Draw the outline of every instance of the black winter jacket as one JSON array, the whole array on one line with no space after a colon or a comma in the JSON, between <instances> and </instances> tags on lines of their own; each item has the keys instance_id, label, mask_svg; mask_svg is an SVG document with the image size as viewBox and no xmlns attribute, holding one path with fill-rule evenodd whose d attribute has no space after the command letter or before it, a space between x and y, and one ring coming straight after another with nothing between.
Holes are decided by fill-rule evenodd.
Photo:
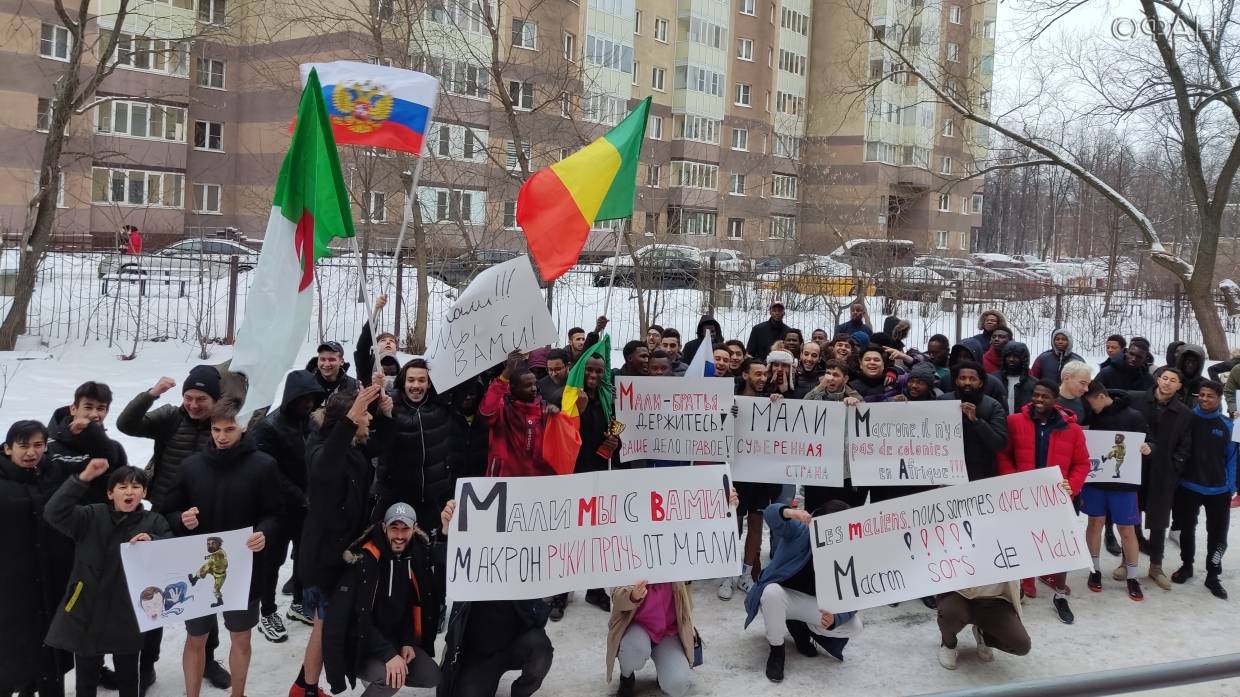
<instances>
[{"instance_id":1,"label":"black winter jacket","mask_svg":"<svg viewBox=\"0 0 1240 697\"><path fill-rule=\"evenodd\" d=\"M1155 384L1152 375L1146 366L1130 367L1123 361L1116 362L1112 360L1105 363L1103 368L1099 372L1097 378L1108 390L1142 391L1150 388Z\"/></svg>"},{"instance_id":2,"label":"black winter jacket","mask_svg":"<svg viewBox=\"0 0 1240 697\"><path fill-rule=\"evenodd\" d=\"M781 321L769 320L757 324L752 329L746 347L747 354L760 360L765 360L774 342L783 339L790 327Z\"/></svg>"},{"instance_id":3,"label":"black winter jacket","mask_svg":"<svg viewBox=\"0 0 1240 697\"><path fill-rule=\"evenodd\" d=\"M276 460L282 498L283 514L288 517L299 518L303 516L307 505L306 482L306 442L313 430L311 418L297 419L289 410L289 405L301 397L310 396L318 400L322 395L322 390L314 376L304 371L292 371L287 375L280 407L267 415L248 432L256 447Z\"/></svg>"},{"instance_id":4,"label":"black winter jacket","mask_svg":"<svg viewBox=\"0 0 1240 697\"><path fill-rule=\"evenodd\" d=\"M70 476L46 505L45 516L52 526L75 541L75 557L68 585L47 636L47 644L78 654L88 655L111 654L135 654L141 651L143 644L121 561L119 546L141 533L148 533L153 540L172 537L171 528L160 514L140 508L127 515L114 510L110 503L78 504L93 488L76 476Z\"/></svg>"},{"instance_id":5,"label":"black winter jacket","mask_svg":"<svg viewBox=\"0 0 1240 697\"><path fill-rule=\"evenodd\" d=\"M532 629L545 628L549 617L550 605L541 599L515 601L495 601L453 602L452 609L445 638L445 649L441 664L441 680L436 693L436 697L456 697L455 690L457 676L462 667L461 662L467 632L485 631L486 627L469 627L470 614L476 606L510 604L518 619L516 631L522 633ZM493 637L494 643L506 643L516 639L519 635L508 637Z\"/></svg>"},{"instance_id":6,"label":"black winter jacket","mask_svg":"<svg viewBox=\"0 0 1240 697\"><path fill-rule=\"evenodd\" d=\"M1142 413L1131 406L1131 400L1128 392L1121 390L1109 390L1108 394L1112 400L1112 404L1102 411L1089 413L1089 427L1093 430L1118 431L1148 434L1148 426ZM1100 478L1097 482L1089 482L1088 485L1100 489L1125 490L1136 491L1140 485L1113 483ZM1129 449L1133 457L1140 456L1134 449Z\"/></svg>"},{"instance_id":7,"label":"black winter jacket","mask_svg":"<svg viewBox=\"0 0 1240 697\"><path fill-rule=\"evenodd\" d=\"M212 445L209 450L189 457L181 464L179 481L168 497L165 516L177 536L200 535L252 527L269 541L275 538L281 513L279 475L275 461L267 454L258 450L248 433L235 446L221 451ZM198 507L198 525L191 531L181 521L181 512ZM255 572L252 576L249 599L258 598L263 575Z\"/></svg>"},{"instance_id":8,"label":"black winter jacket","mask_svg":"<svg viewBox=\"0 0 1240 697\"><path fill-rule=\"evenodd\" d=\"M376 517L380 517L387 507L396 502L404 502L412 506L417 514L419 524L424 530L431 531L440 528L439 515L445 503L455 496L455 476L453 469L453 448L461 444L453 442L450 409L446 401L432 391L418 404L411 403L402 390L394 396L393 420L395 433L389 446L380 457L376 475L379 501L376 507Z\"/></svg>"},{"instance_id":9,"label":"black winter jacket","mask_svg":"<svg viewBox=\"0 0 1240 697\"><path fill-rule=\"evenodd\" d=\"M983 394L976 403L976 421L971 420L962 414L965 459L970 481L992 477L996 474L995 460L998 453L1006 447L1008 438L1007 413L1003 406L993 398ZM961 400L956 392L949 392L942 395L939 400Z\"/></svg>"},{"instance_id":10,"label":"black winter jacket","mask_svg":"<svg viewBox=\"0 0 1240 697\"><path fill-rule=\"evenodd\" d=\"M695 338L686 343L681 353L685 360L692 361L703 341L707 341L707 349L712 350L715 343L723 342L724 334L718 321L709 315L703 315L697 325L695 332ZM706 339L708 332L710 338ZM780 336L776 340L784 337Z\"/></svg>"},{"instance_id":11,"label":"black winter jacket","mask_svg":"<svg viewBox=\"0 0 1240 697\"><path fill-rule=\"evenodd\" d=\"M1144 495L1146 529L1166 529L1170 524L1170 514L1179 477L1191 452L1191 435L1192 411L1175 397L1164 403L1157 402L1154 388L1141 392L1128 392L1132 407L1143 416L1147 425L1147 441L1151 446L1151 454L1142 458L1142 479L1141 490Z\"/></svg>"},{"instance_id":12,"label":"black winter jacket","mask_svg":"<svg viewBox=\"0 0 1240 697\"><path fill-rule=\"evenodd\" d=\"M80 433L74 434L69 427L73 420L67 405L57 409L49 422L47 456L53 467L67 475L80 474L91 459L98 458L108 459L109 464L108 471L91 482L90 489L82 503L106 503L106 481L111 472L118 468L129 464L125 450L120 443L109 438L102 424L92 422Z\"/></svg>"},{"instance_id":13,"label":"black winter jacket","mask_svg":"<svg viewBox=\"0 0 1240 697\"><path fill-rule=\"evenodd\" d=\"M178 478L178 471L182 461L190 455L205 450L211 441L209 419L198 421L192 420L182 406L169 404L150 410L157 398L150 395L147 390L136 395L122 411L117 420L117 428L124 434L135 437L149 438L155 441L153 456L145 468L150 480L147 496L156 512L163 512L167 510L165 503Z\"/></svg>"},{"instance_id":14,"label":"black winter jacket","mask_svg":"<svg viewBox=\"0 0 1240 697\"><path fill-rule=\"evenodd\" d=\"M592 395L580 415L581 444L575 464L574 473L606 471L619 464L619 447L615 448L610 459L601 458L596 452L608 435L610 424L603 411L602 404Z\"/></svg>"}]
</instances>

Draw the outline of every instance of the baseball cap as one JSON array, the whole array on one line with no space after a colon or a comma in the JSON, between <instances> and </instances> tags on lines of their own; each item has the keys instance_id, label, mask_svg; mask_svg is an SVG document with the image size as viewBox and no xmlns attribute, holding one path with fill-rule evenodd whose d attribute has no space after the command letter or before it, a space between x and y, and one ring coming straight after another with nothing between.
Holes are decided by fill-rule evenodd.
<instances>
[{"instance_id":1,"label":"baseball cap","mask_svg":"<svg viewBox=\"0 0 1240 697\"><path fill-rule=\"evenodd\" d=\"M341 344L336 341L325 341L319 345L316 352L331 351L340 354L342 357L344 354L344 350Z\"/></svg>"},{"instance_id":2,"label":"baseball cap","mask_svg":"<svg viewBox=\"0 0 1240 697\"><path fill-rule=\"evenodd\" d=\"M777 307L781 309L784 309L784 304L780 301L776 300L771 303L770 306L772 309Z\"/></svg>"},{"instance_id":3,"label":"baseball cap","mask_svg":"<svg viewBox=\"0 0 1240 697\"><path fill-rule=\"evenodd\" d=\"M402 502L398 502L390 506L387 510L384 517L384 525L389 526L393 523L399 521L412 528L416 524L417 516L413 508L407 504Z\"/></svg>"}]
</instances>

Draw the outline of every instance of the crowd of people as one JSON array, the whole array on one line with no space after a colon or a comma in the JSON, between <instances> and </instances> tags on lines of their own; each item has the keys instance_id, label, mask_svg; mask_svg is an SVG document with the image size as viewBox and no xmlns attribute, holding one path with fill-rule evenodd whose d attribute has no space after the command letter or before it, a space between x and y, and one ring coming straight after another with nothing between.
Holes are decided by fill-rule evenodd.
<instances>
[{"instance_id":1,"label":"crowd of people","mask_svg":"<svg viewBox=\"0 0 1240 697\"><path fill-rule=\"evenodd\" d=\"M103 427L114 400L108 385L85 381L47 423L23 419L9 425L0 459L0 511L4 558L23 561L0 581L0 695L60 697L72 669L78 697L94 697L101 688L139 697L156 681L163 630L140 632L126 587L119 545L253 528L245 546L256 556L247 607L220 613L229 636L227 667L216 656L220 626L215 614L188 620L181 662L186 696L199 697L204 683L245 697L254 628L270 643L289 640L285 619L312 627L289 697L341 694L360 683L367 697L393 696L403 687L434 687L442 697L490 697L509 671L513 697L534 695L553 666L554 648L547 624L563 619L569 598L449 603L445 592L446 540L456 508L455 483L461 477L554 475L541 446L548 422L559 411L569 371L584 360L577 473L691 464L656 460L620 463L621 438L602 405L614 376L682 377L699 351L710 351L716 375L734 379L738 396L857 402L959 401L967 471L971 480L1054 466L1087 520L1088 590L1105 593L1102 547L1121 562L1108 576L1135 602L1144 599L1143 580L1166 592L1196 576L1196 525L1203 508L1207 533L1204 584L1218 599L1228 597L1219 577L1236 486L1236 445L1232 440L1240 360L1218 364L1204 376L1205 352L1198 346L1174 343L1158 368L1147 339L1114 335L1106 339L1107 358L1096 370L1075 353L1072 335L1056 329L1049 349L1034 357L997 310L982 312L977 333L955 344L937 333L920 349L909 345L910 323L890 316L874 331L860 302L832 332L787 326L780 302L744 341L726 337L718 321L704 316L687 343L675 328L654 326L622 346L623 363L608 375L606 359L593 350L609 322L601 316L592 331L570 328L567 345L520 354L441 394L425 358L397 361L397 336L364 327L350 367L341 344L325 341L305 369L288 373L279 403L243 423L244 378L223 367L196 365L181 382L179 403L155 404L179 383L166 376L130 399L115 420L119 432L154 442L147 466L135 467ZM741 575L717 581L720 602L744 593L744 627L761 614L767 646L766 676L776 684L784 679L786 637L800 654L844 660L845 645L863 629L862 612L832 614L819 609L808 525L813 517L924 491L924 486L854 487L846 469L841 488L738 482L733 498L744 551ZM652 662L662 692L677 697L689 692L702 651L688 582L587 589L587 603L609 613L604 657L608 682L618 666L620 697L634 695L637 670ZM1065 573L950 592L921 599L939 617L938 661L955 670L960 632L971 626L978 660L994 661L994 650L1022 656L1032 647L1021 610L1045 585L1058 620L1074 623ZM1104 475L1086 484L1091 465L1083 428L1145 434L1138 452L1126 452L1118 439L1113 458L1140 458L1141 484L1113 483ZM1180 566L1168 575L1164 568L1168 532L1179 542ZM210 560L190 582L210 583ZM769 531L769 554L763 564L763 529ZM282 616L276 596L292 596ZM278 582L291 555L291 579Z\"/></svg>"}]
</instances>

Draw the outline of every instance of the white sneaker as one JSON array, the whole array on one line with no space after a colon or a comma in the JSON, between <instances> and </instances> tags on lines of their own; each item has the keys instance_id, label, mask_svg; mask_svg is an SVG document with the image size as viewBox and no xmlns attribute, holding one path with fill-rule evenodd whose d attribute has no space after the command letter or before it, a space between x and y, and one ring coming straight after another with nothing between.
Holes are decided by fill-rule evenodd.
<instances>
[{"instance_id":1,"label":"white sneaker","mask_svg":"<svg viewBox=\"0 0 1240 697\"><path fill-rule=\"evenodd\" d=\"M754 584L752 577L752 567L749 565L744 565L741 574L736 580L736 587L746 594L753 588Z\"/></svg>"},{"instance_id":2,"label":"white sneaker","mask_svg":"<svg viewBox=\"0 0 1240 697\"><path fill-rule=\"evenodd\" d=\"M279 616L278 612L261 617L259 624L260 633L269 641L275 643L282 643L288 639L288 634Z\"/></svg>"},{"instance_id":3,"label":"white sneaker","mask_svg":"<svg viewBox=\"0 0 1240 697\"><path fill-rule=\"evenodd\" d=\"M938 651L938 660L941 666L948 670L955 670L957 667L958 650L954 648L949 648L940 644Z\"/></svg>"},{"instance_id":4,"label":"white sneaker","mask_svg":"<svg viewBox=\"0 0 1240 697\"><path fill-rule=\"evenodd\" d=\"M994 659L993 649L985 644L980 632L975 625L973 628L973 634L975 638L977 658L983 662L992 662Z\"/></svg>"},{"instance_id":5,"label":"white sneaker","mask_svg":"<svg viewBox=\"0 0 1240 697\"><path fill-rule=\"evenodd\" d=\"M734 591L736 579L729 577L722 580L719 586L717 594L719 599L726 601L732 598Z\"/></svg>"}]
</instances>

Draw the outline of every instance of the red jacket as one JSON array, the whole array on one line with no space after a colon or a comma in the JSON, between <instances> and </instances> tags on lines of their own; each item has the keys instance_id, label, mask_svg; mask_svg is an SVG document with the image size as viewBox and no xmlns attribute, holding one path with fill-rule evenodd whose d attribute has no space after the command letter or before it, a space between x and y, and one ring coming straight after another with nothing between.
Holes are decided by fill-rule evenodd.
<instances>
[{"instance_id":1,"label":"red jacket","mask_svg":"<svg viewBox=\"0 0 1240 697\"><path fill-rule=\"evenodd\" d=\"M1000 371L1003 367L1002 358L999 350L991 346L983 355L982 361L984 369L986 373L995 373Z\"/></svg>"},{"instance_id":2,"label":"red jacket","mask_svg":"<svg viewBox=\"0 0 1240 697\"><path fill-rule=\"evenodd\" d=\"M1090 468L1085 436L1073 413L1057 405L1056 416L1052 418L1047 450L1046 467L1057 466L1071 486L1074 496L1080 493ZM1032 403L1026 405L1017 413L1007 416L1008 436L1007 446L997 454L996 467L998 475L1034 470L1036 465L1036 431L1034 421L1030 415L1033 407Z\"/></svg>"},{"instance_id":3,"label":"red jacket","mask_svg":"<svg viewBox=\"0 0 1240 697\"><path fill-rule=\"evenodd\" d=\"M488 457L487 476L511 477L553 475L558 473L543 459L543 439L546 426L542 400L536 397L534 402L521 402L511 399L509 382L496 378L491 383L479 407L479 414L488 425Z\"/></svg>"}]
</instances>

